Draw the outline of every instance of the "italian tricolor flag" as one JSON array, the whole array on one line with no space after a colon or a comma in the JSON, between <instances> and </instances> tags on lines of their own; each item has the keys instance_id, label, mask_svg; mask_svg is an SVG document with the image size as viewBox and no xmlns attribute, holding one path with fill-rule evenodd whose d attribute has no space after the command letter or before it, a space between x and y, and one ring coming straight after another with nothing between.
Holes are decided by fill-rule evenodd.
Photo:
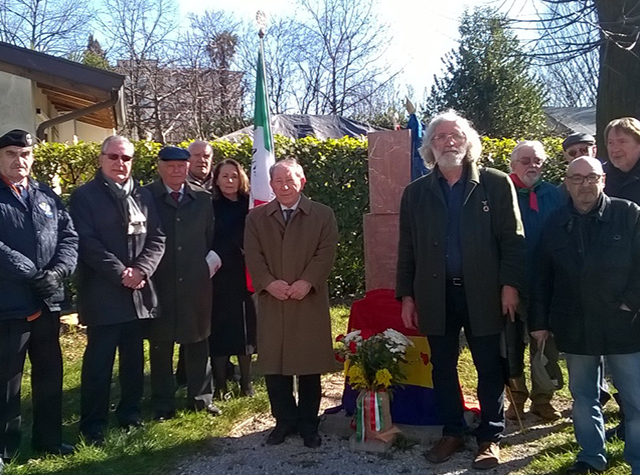
<instances>
[{"instance_id":1,"label":"italian tricolor flag","mask_svg":"<svg viewBox=\"0 0 640 475\"><path fill-rule=\"evenodd\" d=\"M273 137L271 131L268 97L266 83L266 70L264 61L263 48L261 38L258 56L255 102L254 120L253 151L251 171L251 195L250 206L254 207L272 200L274 195L269 183L269 169L275 162Z\"/></svg>"}]
</instances>

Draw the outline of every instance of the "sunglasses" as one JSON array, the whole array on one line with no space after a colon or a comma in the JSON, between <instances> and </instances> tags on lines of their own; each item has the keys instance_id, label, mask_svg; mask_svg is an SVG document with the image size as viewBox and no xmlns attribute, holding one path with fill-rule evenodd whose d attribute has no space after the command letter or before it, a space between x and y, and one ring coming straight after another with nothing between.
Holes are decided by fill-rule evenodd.
<instances>
[{"instance_id":1,"label":"sunglasses","mask_svg":"<svg viewBox=\"0 0 640 475\"><path fill-rule=\"evenodd\" d=\"M119 159L120 159L124 162L128 162L132 160L133 158L132 156L117 154L113 153L109 154L102 153L109 159L115 161Z\"/></svg>"}]
</instances>

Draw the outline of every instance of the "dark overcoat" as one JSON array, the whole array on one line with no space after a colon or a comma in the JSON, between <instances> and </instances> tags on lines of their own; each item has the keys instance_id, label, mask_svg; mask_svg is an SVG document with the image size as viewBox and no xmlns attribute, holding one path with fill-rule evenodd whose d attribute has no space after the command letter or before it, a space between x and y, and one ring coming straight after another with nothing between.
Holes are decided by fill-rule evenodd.
<instances>
[{"instance_id":1,"label":"dark overcoat","mask_svg":"<svg viewBox=\"0 0 640 475\"><path fill-rule=\"evenodd\" d=\"M153 195L155 203L166 238L165 253L153 277L157 289L160 306L160 318L145 323L145 337L161 341L176 341L182 343L194 343L205 339L210 335L212 291L211 282L205 257L212 248L213 240L214 220L211 194L199 186L186 182L183 199L178 203L171 197L161 179L145 187Z\"/></svg>"},{"instance_id":2,"label":"dark overcoat","mask_svg":"<svg viewBox=\"0 0 640 475\"><path fill-rule=\"evenodd\" d=\"M461 235L464 286L472 331L475 336L485 336L500 333L506 320L501 311L501 287L508 284L522 291L526 279L525 272L526 245L514 186L507 175L494 169L480 169L470 163L465 187L460 229ZM443 335L445 331L446 315L446 257L447 207L435 170L406 186L401 202L396 294L398 300L407 295L413 298L417 307L420 331L426 335Z\"/></svg>"},{"instance_id":3,"label":"dark overcoat","mask_svg":"<svg viewBox=\"0 0 640 475\"><path fill-rule=\"evenodd\" d=\"M605 187L604 191L607 196L625 199L640 205L640 159L629 172L624 172L616 167L610 162L605 163L603 167L606 177Z\"/></svg>"},{"instance_id":4,"label":"dark overcoat","mask_svg":"<svg viewBox=\"0 0 640 475\"><path fill-rule=\"evenodd\" d=\"M584 219L570 212L571 202L554 212L547 221L538 248L538 276L532 297L529 319L530 331L547 329L552 331L560 351L572 354L593 355L634 353L640 351L640 222L640 207L626 200L610 198L605 195L601 205ZM620 309L622 303L632 311ZM587 234L583 225L591 228Z\"/></svg>"},{"instance_id":5,"label":"dark overcoat","mask_svg":"<svg viewBox=\"0 0 640 475\"><path fill-rule=\"evenodd\" d=\"M34 314L45 306L51 311L60 311L60 304L64 299L64 289L62 284L53 295L44 301L37 297L31 283L32 277L41 269L55 269L63 278L71 275L77 265L78 237L68 213L59 197L45 184L29 179L28 187L29 203L24 203L4 181L0 179L0 319L21 319Z\"/></svg>"},{"instance_id":6,"label":"dark overcoat","mask_svg":"<svg viewBox=\"0 0 640 475\"><path fill-rule=\"evenodd\" d=\"M332 210L328 207L302 196L296 211L286 226L279 203L275 200L251 211L247 217L245 233L245 257L258 299L257 335L258 343L258 364L262 374L304 375L335 371L335 360L333 355L327 279L333 266L338 238L337 224ZM312 288L304 299L279 301L265 290L270 283L279 279L283 280L290 284L301 279L311 283Z\"/></svg>"},{"instance_id":7,"label":"dark overcoat","mask_svg":"<svg viewBox=\"0 0 640 475\"><path fill-rule=\"evenodd\" d=\"M128 219L121 204L110 192L100 170L94 179L79 188L71 195L70 210L79 238L78 287L78 308L80 321L87 326L115 324L157 316L157 297L153 282L150 278L154 273L164 252L165 239L151 194L135 184L132 195L141 211L146 217L146 233L131 236L127 235ZM148 277L145 287L137 291L122 285L122 274L126 267L137 267Z\"/></svg>"}]
</instances>

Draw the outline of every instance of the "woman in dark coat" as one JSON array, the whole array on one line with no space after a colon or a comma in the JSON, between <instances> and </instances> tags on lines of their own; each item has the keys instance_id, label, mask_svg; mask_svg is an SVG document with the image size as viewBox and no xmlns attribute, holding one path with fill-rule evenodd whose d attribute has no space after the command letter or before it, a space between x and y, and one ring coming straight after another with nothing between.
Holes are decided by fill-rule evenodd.
<instances>
[{"instance_id":1,"label":"woman in dark coat","mask_svg":"<svg viewBox=\"0 0 640 475\"><path fill-rule=\"evenodd\" d=\"M218 164L214 169L213 178L214 212L215 216L214 249L222 259L222 266L213 278L213 303L211 335L209 339L212 362L214 373L216 396L223 396L226 392L226 364L230 355L237 355L241 374L241 395L246 396L254 395L251 383L251 355L256 351L256 317L254 305L247 284L243 245L245 221L249 206L248 179L246 174L239 163L232 159L227 159Z\"/></svg>"}]
</instances>

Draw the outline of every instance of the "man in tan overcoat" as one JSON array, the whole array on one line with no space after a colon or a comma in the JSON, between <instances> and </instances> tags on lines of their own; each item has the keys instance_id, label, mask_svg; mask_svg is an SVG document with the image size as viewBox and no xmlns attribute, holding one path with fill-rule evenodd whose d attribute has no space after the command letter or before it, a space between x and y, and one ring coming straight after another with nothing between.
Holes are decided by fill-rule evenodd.
<instances>
[{"instance_id":1,"label":"man in tan overcoat","mask_svg":"<svg viewBox=\"0 0 640 475\"><path fill-rule=\"evenodd\" d=\"M282 444L287 437L297 431L302 436L305 446L312 448L320 446L321 440L318 434L318 414L321 397L320 374L335 370L332 344L327 279L333 265L338 237L337 225L332 210L326 206L310 200L301 194L306 181L302 167L293 159L277 161L270 171L271 185L276 197L273 201L250 212L247 218L245 234L245 257L258 298L257 342L259 355L258 365L265 378L273 415L277 425L267 438L267 445ZM293 392L293 378L298 375L298 400L297 405Z\"/></svg>"}]
</instances>

